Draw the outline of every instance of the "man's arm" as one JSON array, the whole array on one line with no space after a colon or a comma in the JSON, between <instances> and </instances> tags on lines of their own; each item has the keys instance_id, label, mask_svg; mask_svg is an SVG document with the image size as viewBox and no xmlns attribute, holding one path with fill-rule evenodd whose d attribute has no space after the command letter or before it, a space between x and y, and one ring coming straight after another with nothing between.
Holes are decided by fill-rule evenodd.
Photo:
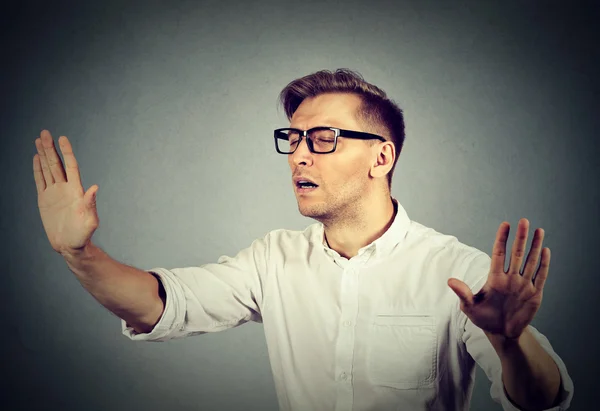
<instances>
[{"instance_id":1,"label":"man's arm","mask_svg":"<svg viewBox=\"0 0 600 411\"><path fill-rule=\"evenodd\" d=\"M76 254L63 255L69 268L88 292L105 307L133 327L136 332L145 333L152 330L162 315L165 305L165 291L160 281L152 273L119 263L90 241L84 249Z\"/></svg>"},{"instance_id":2,"label":"man's arm","mask_svg":"<svg viewBox=\"0 0 600 411\"><path fill-rule=\"evenodd\" d=\"M544 410L557 405L561 401L559 396L561 383L560 374L556 363L527 328L523 333L516 339L505 339L486 333L486 335L499 356L502 367L502 378L504 386L510 400L520 408L529 411Z\"/></svg>"},{"instance_id":3,"label":"man's arm","mask_svg":"<svg viewBox=\"0 0 600 411\"><path fill-rule=\"evenodd\" d=\"M64 165L57 151L52 137L47 130L42 130L40 137L35 140L37 152L33 159L33 168L38 198L38 206L43 225L52 248L65 258L68 266L82 284L101 304L140 331L152 329L162 315L165 299L160 296L160 282L150 273L119 263L111 258L91 242L91 237L100 224L96 207L97 184L85 191L82 184L78 163L73 152L71 144L66 136L61 136L58 142L64 158Z\"/></svg>"},{"instance_id":4,"label":"man's arm","mask_svg":"<svg viewBox=\"0 0 600 411\"><path fill-rule=\"evenodd\" d=\"M454 308L458 314L457 318L459 341L465 344L466 350L486 374L492 384L490 391L492 399L501 404L503 409L507 411L528 410L527 405L521 400L513 387L531 392L543 401L546 396L538 394L546 389L537 387L550 385L547 395L550 402L556 401L556 405L545 408L552 411L565 410L570 406L574 391L574 384L563 361L553 348L548 339L533 326L529 324L518 337L522 344L518 350L514 345L504 345L505 350L500 350L502 340L491 340L488 333L473 323L460 308L460 300ZM487 272L490 266L490 257L483 253L479 253L467 264L464 277L473 294L482 289L488 278ZM557 378L551 376L557 367L559 372L558 385L554 385ZM554 387L558 387L558 394L554 395ZM549 374L542 376L542 382L537 378L541 374ZM527 377L526 384L520 381ZM550 363L545 357L550 356ZM531 375L526 377L520 373ZM516 377L510 377L513 373Z\"/></svg>"}]
</instances>

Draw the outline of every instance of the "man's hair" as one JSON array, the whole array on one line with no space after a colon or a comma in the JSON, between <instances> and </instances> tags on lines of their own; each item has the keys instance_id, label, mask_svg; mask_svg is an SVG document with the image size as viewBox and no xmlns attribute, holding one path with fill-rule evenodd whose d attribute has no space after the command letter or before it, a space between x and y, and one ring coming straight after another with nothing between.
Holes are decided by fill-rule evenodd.
<instances>
[{"instance_id":1,"label":"man's hair","mask_svg":"<svg viewBox=\"0 0 600 411\"><path fill-rule=\"evenodd\" d=\"M347 69L337 69L336 71L322 70L292 81L280 92L279 99L285 111L286 115L289 121L304 99L327 93L348 93L357 95L361 98L362 102L356 113L357 118L370 132L380 135L395 145L396 155L393 165L387 175L388 187L391 191L392 176L403 146L405 138L405 130L403 112L393 100L389 99L384 91L372 84L366 82L360 73ZM379 140L366 140L371 147L380 141Z\"/></svg>"}]
</instances>

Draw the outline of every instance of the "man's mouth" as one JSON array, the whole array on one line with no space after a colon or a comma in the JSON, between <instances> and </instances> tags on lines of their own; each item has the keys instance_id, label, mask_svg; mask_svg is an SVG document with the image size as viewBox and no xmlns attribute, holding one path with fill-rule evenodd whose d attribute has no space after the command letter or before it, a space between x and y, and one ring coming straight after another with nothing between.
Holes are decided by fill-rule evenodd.
<instances>
[{"instance_id":1,"label":"man's mouth","mask_svg":"<svg viewBox=\"0 0 600 411\"><path fill-rule=\"evenodd\" d=\"M318 187L319 186L311 182L305 181L300 181L296 184L296 188L297 192L302 193L308 193L313 191L317 189Z\"/></svg>"}]
</instances>

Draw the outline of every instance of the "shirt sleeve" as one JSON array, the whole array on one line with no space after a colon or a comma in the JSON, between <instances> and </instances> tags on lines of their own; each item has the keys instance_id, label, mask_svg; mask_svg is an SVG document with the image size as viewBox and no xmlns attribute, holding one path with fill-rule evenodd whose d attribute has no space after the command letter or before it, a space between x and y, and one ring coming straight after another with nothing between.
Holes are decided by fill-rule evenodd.
<instances>
[{"instance_id":1,"label":"shirt sleeve","mask_svg":"<svg viewBox=\"0 0 600 411\"><path fill-rule=\"evenodd\" d=\"M459 307L460 301L457 306L458 313L459 335L461 341L470 355L483 370L491 382L490 394L493 400L500 403L504 411L523 411L508 398L502 379L502 369L499 357L484 332L469 320ZM555 362L559 371L561 379L558 405L547 409L544 411L557 411L569 409L574 390L573 382L568 373L565 364L552 347L548 339L534 327L529 324L528 329ZM491 260L487 254L479 252L469 265L464 280L474 293L478 292L486 282L488 276Z\"/></svg>"},{"instance_id":2,"label":"shirt sleeve","mask_svg":"<svg viewBox=\"0 0 600 411\"><path fill-rule=\"evenodd\" d=\"M133 340L157 342L194 335L219 331L238 326L249 321L262 322L261 309L263 284L265 280L268 257L268 243L269 233L263 238L257 239L248 247L240 251L235 257L221 256L217 262L194 267L168 269L157 267L146 271L155 274L164 287L166 296L165 307L159 321L149 333L137 333L126 321L120 320L123 334Z\"/></svg>"}]
</instances>

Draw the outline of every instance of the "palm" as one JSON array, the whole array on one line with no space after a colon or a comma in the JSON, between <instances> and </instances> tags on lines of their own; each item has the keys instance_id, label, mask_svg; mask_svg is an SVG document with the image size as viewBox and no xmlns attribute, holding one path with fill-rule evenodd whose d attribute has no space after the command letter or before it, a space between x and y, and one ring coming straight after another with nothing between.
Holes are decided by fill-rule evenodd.
<instances>
[{"instance_id":1,"label":"palm","mask_svg":"<svg viewBox=\"0 0 600 411\"><path fill-rule=\"evenodd\" d=\"M506 243L509 227L501 223L494 246L489 274L486 282L478 293L473 295L467 285L461 281L454 278L449 280L448 284L461 299L461 309L474 324L490 334L499 335L509 338L517 338L532 320L541 304L544 284L547 277L550 256L549 249L544 253L541 247L543 238L543 230L539 229L535 232L531 250L521 275L520 269L527 239L528 221L523 219L519 223L511 257L510 267L507 272L504 271ZM542 257L541 264L533 281L540 253Z\"/></svg>"},{"instance_id":2,"label":"palm","mask_svg":"<svg viewBox=\"0 0 600 411\"><path fill-rule=\"evenodd\" d=\"M55 183L38 196L38 204L43 225L46 232L53 247L60 244L72 248L78 248L84 245L85 240L81 234L82 229L94 224L95 220L94 216L90 214L86 207L81 186L78 187L68 181L63 183Z\"/></svg>"}]
</instances>

